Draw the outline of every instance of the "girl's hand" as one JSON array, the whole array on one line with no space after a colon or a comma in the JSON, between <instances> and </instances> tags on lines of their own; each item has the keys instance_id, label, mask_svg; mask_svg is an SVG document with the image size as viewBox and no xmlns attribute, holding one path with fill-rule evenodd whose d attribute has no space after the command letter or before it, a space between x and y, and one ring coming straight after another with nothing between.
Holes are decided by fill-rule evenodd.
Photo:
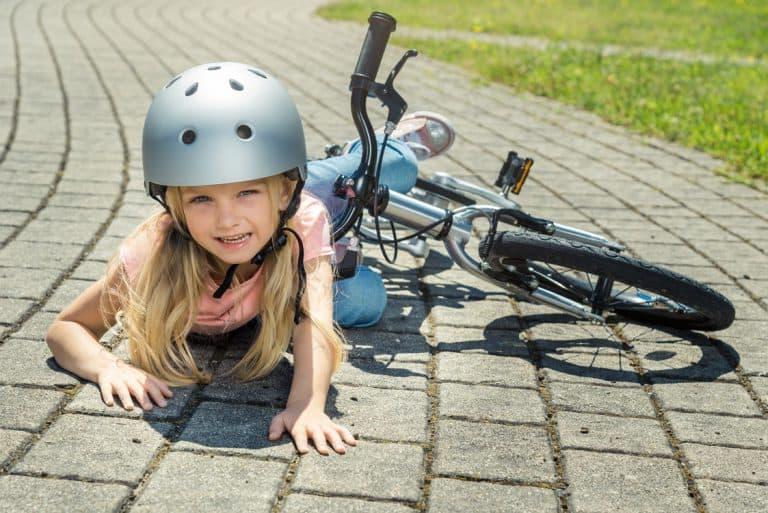
<instances>
[{"instance_id":1,"label":"girl's hand","mask_svg":"<svg viewBox=\"0 0 768 513\"><path fill-rule=\"evenodd\" d=\"M355 446L357 441L348 429L335 423L326 415L322 409L315 407L306 407L288 406L287 408L275 416L270 425L268 439L274 441L279 439L286 430L293 438L297 449L300 454L309 452L308 437L311 437L318 452L324 455L330 455L328 442L338 454L345 454L346 448L342 440L351 446Z\"/></svg>"},{"instance_id":2,"label":"girl's hand","mask_svg":"<svg viewBox=\"0 0 768 513\"><path fill-rule=\"evenodd\" d=\"M98 376L98 384L101 390L103 400L109 406L113 405L113 392L117 393L125 410L132 410L134 406L131 395L135 397L143 410L147 411L152 409L153 405L150 398L161 407L168 405L165 397L171 398L173 394L168 385L156 377L118 359L101 371Z\"/></svg>"}]
</instances>

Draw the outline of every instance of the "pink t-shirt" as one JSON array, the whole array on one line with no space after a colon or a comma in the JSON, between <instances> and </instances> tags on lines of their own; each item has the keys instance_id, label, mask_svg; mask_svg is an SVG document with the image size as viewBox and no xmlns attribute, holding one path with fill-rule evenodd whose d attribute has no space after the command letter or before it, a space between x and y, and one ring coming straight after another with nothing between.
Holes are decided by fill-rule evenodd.
<instances>
[{"instance_id":1,"label":"pink t-shirt","mask_svg":"<svg viewBox=\"0 0 768 513\"><path fill-rule=\"evenodd\" d=\"M212 297L219 285L211 278L206 279L208 292L201 297L198 313L192 332L204 334L217 334L233 330L245 324L260 312L261 293L264 286L262 267L251 278L237 286L231 286L219 300ZM334 256L334 250L331 240L331 229L326 208L322 202L306 191L302 192L300 207L295 216L296 231L301 237L304 248L304 262L322 256ZM154 230L146 230L132 238L127 238L120 246L120 257L127 275L131 281L136 279L140 266L146 262L151 247L157 236ZM298 253L298 245L292 235L288 233L288 238L292 243L294 253ZM172 222L170 216L166 216L161 229L167 229ZM236 300L241 308L235 308Z\"/></svg>"}]
</instances>

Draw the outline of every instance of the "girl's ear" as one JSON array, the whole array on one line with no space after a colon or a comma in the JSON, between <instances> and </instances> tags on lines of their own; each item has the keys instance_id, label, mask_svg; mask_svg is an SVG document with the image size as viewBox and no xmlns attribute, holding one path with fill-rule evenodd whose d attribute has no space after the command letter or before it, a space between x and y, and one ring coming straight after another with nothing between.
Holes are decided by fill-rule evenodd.
<instances>
[{"instance_id":1,"label":"girl's ear","mask_svg":"<svg viewBox=\"0 0 768 513\"><path fill-rule=\"evenodd\" d=\"M282 179L282 185L280 193L280 201L279 210L284 211L287 209L293 194L294 187L293 186L296 182L293 181L286 178Z\"/></svg>"}]
</instances>

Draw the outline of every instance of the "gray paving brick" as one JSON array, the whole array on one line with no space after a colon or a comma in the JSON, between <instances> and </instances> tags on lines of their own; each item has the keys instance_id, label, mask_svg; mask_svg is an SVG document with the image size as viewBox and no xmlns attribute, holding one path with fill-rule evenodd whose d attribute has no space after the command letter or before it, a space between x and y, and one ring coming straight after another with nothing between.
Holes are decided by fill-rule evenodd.
<instances>
[{"instance_id":1,"label":"gray paving brick","mask_svg":"<svg viewBox=\"0 0 768 513\"><path fill-rule=\"evenodd\" d=\"M293 485L295 491L305 491L326 494L337 494L361 496L384 499L417 501L421 495L422 477L423 451L419 446L388 443L377 443L358 441L357 446L350 448L343 456L332 452L328 457L312 451L302 457Z\"/></svg>"},{"instance_id":2,"label":"gray paving brick","mask_svg":"<svg viewBox=\"0 0 768 513\"><path fill-rule=\"evenodd\" d=\"M98 209L110 208L115 203L115 198L111 196L83 194L64 192L59 192L50 199L48 204L52 206L63 207L72 207Z\"/></svg>"},{"instance_id":3,"label":"gray paving brick","mask_svg":"<svg viewBox=\"0 0 768 513\"><path fill-rule=\"evenodd\" d=\"M427 372L425 363L419 362L412 362L390 361L381 357L374 360L353 360L344 364L332 378L334 383L340 383L352 385L391 388L403 389L426 390L427 384Z\"/></svg>"},{"instance_id":4,"label":"gray paving brick","mask_svg":"<svg viewBox=\"0 0 768 513\"><path fill-rule=\"evenodd\" d=\"M493 299L506 302L507 297L504 291L500 288L479 278L472 276L460 269L451 268L437 273L429 273L424 276L423 281L427 286L430 294L436 301L443 303L446 298L482 300L487 299Z\"/></svg>"},{"instance_id":5,"label":"gray paving brick","mask_svg":"<svg viewBox=\"0 0 768 513\"><path fill-rule=\"evenodd\" d=\"M439 413L443 416L465 417L471 420L483 420L534 423L544 424L546 422L544 405L537 391L522 389L514 389L477 385L467 385L455 383L440 383L439 388Z\"/></svg>"},{"instance_id":6,"label":"gray paving brick","mask_svg":"<svg viewBox=\"0 0 768 513\"><path fill-rule=\"evenodd\" d=\"M67 512L78 513L91 513L97 511L117 511L121 503L130 495L131 491L129 487L118 484L104 484L67 480L62 480L10 475L0 476L0 510L7 511L33 511L41 513L59 513L64 505Z\"/></svg>"},{"instance_id":7,"label":"gray paving brick","mask_svg":"<svg viewBox=\"0 0 768 513\"><path fill-rule=\"evenodd\" d=\"M385 331L397 333L423 333L426 328L426 314L423 303L418 300L388 300L386 309L380 321L375 325L374 329L381 331Z\"/></svg>"},{"instance_id":8,"label":"gray paving brick","mask_svg":"<svg viewBox=\"0 0 768 513\"><path fill-rule=\"evenodd\" d=\"M3 468L14 456L22 451L24 447L31 440L32 435L23 431L0 429L0 468Z\"/></svg>"},{"instance_id":9,"label":"gray paving brick","mask_svg":"<svg viewBox=\"0 0 768 513\"><path fill-rule=\"evenodd\" d=\"M155 454L172 428L170 424L145 422L125 419L73 414L65 414L58 418L20 462L11 469L15 472L45 473L51 475L103 480L116 480L137 484Z\"/></svg>"},{"instance_id":10,"label":"gray paving brick","mask_svg":"<svg viewBox=\"0 0 768 513\"><path fill-rule=\"evenodd\" d=\"M195 454L183 452L170 452L161 462L159 467L152 475L147 487L131 510L135 512L152 512L160 510L170 512L186 512L196 510L208 510L269 512L272 508L272 503L282 483L282 478L287 468L287 462L262 461L241 457ZM179 479L182 475L187 477Z\"/></svg>"},{"instance_id":11,"label":"gray paving brick","mask_svg":"<svg viewBox=\"0 0 768 513\"><path fill-rule=\"evenodd\" d=\"M49 205L40 211L37 219L45 220L75 222L91 222L100 224L105 222L109 218L110 212L108 207L99 209L91 208L80 208L77 206L63 206Z\"/></svg>"},{"instance_id":12,"label":"gray paving brick","mask_svg":"<svg viewBox=\"0 0 768 513\"><path fill-rule=\"evenodd\" d=\"M726 513L734 511L741 513L762 513L768 509L768 494L765 486L743 483L718 481L706 479L698 479L697 484L709 511L713 513Z\"/></svg>"},{"instance_id":13,"label":"gray paving brick","mask_svg":"<svg viewBox=\"0 0 768 513\"><path fill-rule=\"evenodd\" d=\"M428 398L425 392L419 391L385 389L336 385L334 394L329 394L326 411L336 422L347 426L353 434L386 440L420 442L427 442Z\"/></svg>"},{"instance_id":14,"label":"gray paving brick","mask_svg":"<svg viewBox=\"0 0 768 513\"><path fill-rule=\"evenodd\" d=\"M27 225L17 238L16 240L37 242L39 241L52 242L64 244L79 243L83 243L91 239L100 227L100 223L89 222L56 221L44 219L36 219Z\"/></svg>"},{"instance_id":15,"label":"gray paving brick","mask_svg":"<svg viewBox=\"0 0 768 513\"><path fill-rule=\"evenodd\" d=\"M59 313L65 308L94 282L89 280L69 279L63 281L47 301L43 307L43 311Z\"/></svg>"},{"instance_id":16,"label":"gray paving brick","mask_svg":"<svg viewBox=\"0 0 768 513\"><path fill-rule=\"evenodd\" d=\"M62 272L61 270L49 269L26 269L14 267L0 267L0 288L4 297L17 298L27 298L36 300L45 295L46 292L58 278Z\"/></svg>"},{"instance_id":17,"label":"gray paving brick","mask_svg":"<svg viewBox=\"0 0 768 513\"><path fill-rule=\"evenodd\" d=\"M765 484L768 480L768 450L722 447L689 443L682 443L682 449L689 462L691 471L695 477L710 478L722 480L733 480Z\"/></svg>"},{"instance_id":18,"label":"gray paving brick","mask_svg":"<svg viewBox=\"0 0 768 513\"><path fill-rule=\"evenodd\" d=\"M486 328L463 328L451 326L435 326L435 336L438 346L438 351L454 351L469 354L473 353L528 357L529 353L527 343L520 337L520 332L511 330L493 330Z\"/></svg>"},{"instance_id":19,"label":"gray paving brick","mask_svg":"<svg viewBox=\"0 0 768 513\"><path fill-rule=\"evenodd\" d=\"M764 404L768 404L768 378L762 377L750 377L750 381L753 388Z\"/></svg>"},{"instance_id":20,"label":"gray paving brick","mask_svg":"<svg viewBox=\"0 0 768 513\"><path fill-rule=\"evenodd\" d=\"M46 386L72 386L81 382L77 377L60 367L56 362L47 344L42 340L33 340L10 338L0 348L0 381L9 384L22 384Z\"/></svg>"},{"instance_id":21,"label":"gray paving brick","mask_svg":"<svg viewBox=\"0 0 768 513\"><path fill-rule=\"evenodd\" d=\"M571 487L572 495L571 499L575 511L589 513L616 512L637 513L675 513L696 511L690 498L677 463L671 459L649 458L636 456L567 450L565 454L567 476Z\"/></svg>"},{"instance_id":22,"label":"gray paving brick","mask_svg":"<svg viewBox=\"0 0 768 513\"><path fill-rule=\"evenodd\" d=\"M23 323L22 327L13 335L18 338L36 340L44 340L48 329L58 314L52 312L38 311Z\"/></svg>"},{"instance_id":23,"label":"gray paving brick","mask_svg":"<svg viewBox=\"0 0 768 513\"><path fill-rule=\"evenodd\" d=\"M603 384L612 384L620 386L639 386L639 379L634 369L630 364L630 360L625 354L593 354L586 352L563 352L559 354L546 353L541 356L541 367L546 370L547 377L553 381L562 381Z\"/></svg>"},{"instance_id":24,"label":"gray paving brick","mask_svg":"<svg viewBox=\"0 0 768 513\"><path fill-rule=\"evenodd\" d=\"M508 513L545 512L554 513L558 511L558 501L554 491L550 489L521 486L512 486L483 482L477 482L440 478L432 479L428 513L461 513L481 509L485 511L503 511Z\"/></svg>"},{"instance_id":25,"label":"gray paving brick","mask_svg":"<svg viewBox=\"0 0 768 513\"><path fill-rule=\"evenodd\" d=\"M151 410L145 411L141 408L136 398L132 397L134 407L131 411L124 409L117 394L113 395L114 405L109 407L103 401L100 389L95 383L88 382L78 393L64 410L69 413L103 414L129 418L141 418L160 421L178 418L191 397L196 387L172 387L173 397L168 399L165 407L154 406Z\"/></svg>"},{"instance_id":26,"label":"gray paving brick","mask_svg":"<svg viewBox=\"0 0 768 513\"><path fill-rule=\"evenodd\" d=\"M107 267L104 262L88 260L84 260L77 266L71 276L72 279L91 280L95 281L104 277Z\"/></svg>"},{"instance_id":27,"label":"gray paving brick","mask_svg":"<svg viewBox=\"0 0 768 513\"><path fill-rule=\"evenodd\" d=\"M13 299L5 298L0 298L0 323L15 324L21 317L34 303L30 300Z\"/></svg>"},{"instance_id":28,"label":"gray paving brick","mask_svg":"<svg viewBox=\"0 0 768 513\"><path fill-rule=\"evenodd\" d=\"M729 417L731 416L688 413L670 411L666 413L676 437L681 441L717 445L731 445L764 449L768 449L768 420L759 418Z\"/></svg>"},{"instance_id":29,"label":"gray paving brick","mask_svg":"<svg viewBox=\"0 0 768 513\"><path fill-rule=\"evenodd\" d=\"M547 482L555 480L555 470L547 434L544 427L526 426L514 426L441 419L438 425L433 471L443 477L464 476L482 479L500 479L529 482Z\"/></svg>"},{"instance_id":30,"label":"gray paving brick","mask_svg":"<svg viewBox=\"0 0 768 513\"><path fill-rule=\"evenodd\" d=\"M380 331L373 331L369 328L362 329L347 329L344 333L348 343L347 349L351 358L384 358L395 361L412 361L427 362L430 357L430 347L424 335L391 333Z\"/></svg>"},{"instance_id":31,"label":"gray paving brick","mask_svg":"<svg viewBox=\"0 0 768 513\"><path fill-rule=\"evenodd\" d=\"M619 415L654 417L655 413L649 397L641 388L623 388L574 383L558 382L550 382L549 386L553 402L557 407L569 410L590 413L607 413Z\"/></svg>"},{"instance_id":32,"label":"gray paving brick","mask_svg":"<svg viewBox=\"0 0 768 513\"><path fill-rule=\"evenodd\" d=\"M437 379L441 381L460 381L470 383L536 388L537 384L534 365L527 359L519 356L510 357L476 354L463 354L446 352L437 355Z\"/></svg>"},{"instance_id":33,"label":"gray paving brick","mask_svg":"<svg viewBox=\"0 0 768 513\"><path fill-rule=\"evenodd\" d=\"M214 452L240 453L289 459L295 453L294 448L289 436L284 434L281 440L272 442L267 439L270 421L280 410L265 407L211 402L202 402L195 411L177 441L172 445L175 450L206 450Z\"/></svg>"},{"instance_id":34,"label":"gray paving brick","mask_svg":"<svg viewBox=\"0 0 768 513\"><path fill-rule=\"evenodd\" d=\"M412 513L413 509L407 506L391 502L377 502L358 499L338 497L327 497L298 493L292 493L285 498L283 512L288 513L406 513Z\"/></svg>"},{"instance_id":35,"label":"gray paving brick","mask_svg":"<svg viewBox=\"0 0 768 513\"><path fill-rule=\"evenodd\" d=\"M760 416L760 411L747 392L740 384L732 383L706 382L678 382L663 380L659 380L654 385L654 391L661 401L663 408L667 409L693 412L734 414L749 416Z\"/></svg>"},{"instance_id":36,"label":"gray paving brick","mask_svg":"<svg viewBox=\"0 0 768 513\"><path fill-rule=\"evenodd\" d=\"M93 249L88 255L88 260L95 260L105 262L109 261L112 256L116 253L123 239L115 237L102 237L93 248Z\"/></svg>"},{"instance_id":37,"label":"gray paving brick","mask_svg":"<svg viewBox=\"0 0 768 513\"><path fill-rule=\"evenodd\" d=\"M505 301L483 301L479 300L457 301L444 305L442 301L438 300L431 310L431 315L436 325L443 326L476 327L500 330L520 330L519 321L510 304Z\"/></svg>"},{"instance_id":38,"label":"gray paving brick","mask_svg":"<svg viewBox=\"0 0 768 513\"><path fill-rule=\"evenodd\" d=\"M68 269L75 263L84 247L78 244L85 244L88 240L82 239L75 244L61 244L45 242L33 242L21 240L15 240L0 251L0 265L6 266L34 268Z\"/></svg>"},{"instance_id":39,"label":"gray paving brick","mask_svg":"<svg viewBox=\"0 0 768 513\"><path fill-rule=\"evenodd\" d=\"M56 410L64 399L65 395L61 392L53 390L47 390L9 386L0 386L0 427L15 429L20 429L36 431L40 430L48 416Z\"/></svg>"},{"instance_id":40,"label":"gray paving brick","mask_svg":"<svg viewBox=\"0 0 768 513\"><path fill-rule=\"evenodd\" d=\"M282 359L275 369L264 378L243 383L238 380L233 376L223 376L224 372L228 372L240 359L227 359L220 364L213 381L201 392L204 398L230 401L253 402L267 403L276 406L285 404L289 395L293 372L292 364L287 359Z\"/></svg>"},{"instance_id":41,"label":"gray paving brick","mask_svg":"<svg viewBox=\"0 0 768 513\"><path fill-rule=\"evenodd\" d=\"M563 412L556 414L562 449L582 449L598 451L617 451L642 455L666 457L672 457L672 452L660 424L656 420L620 417L609 415L601 415L571 412Z\"/></svg>"}]
</instances>

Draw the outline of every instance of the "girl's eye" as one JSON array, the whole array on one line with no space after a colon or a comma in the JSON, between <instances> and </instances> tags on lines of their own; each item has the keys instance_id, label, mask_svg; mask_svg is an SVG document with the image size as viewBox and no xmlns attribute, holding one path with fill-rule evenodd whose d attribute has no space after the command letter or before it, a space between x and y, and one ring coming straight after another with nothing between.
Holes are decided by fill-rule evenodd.
<instances>
[{"instance_id":1,"label":"girl's eye","mask_svg":"<svg viewBox=\"0 0 768 513\"><path fill-rule=\"evenodd\" d=\"M245 195L258 194L259 192L260 191L253 189L249 189L251 190L247 190L241 191L240 195Z\"/></svg>"},{"instance_id":2,"label":"girl's eye","mask_svg":"<svg viewBox=\"0 0 768 513\"><path fill-rule=\"evenodd\" d=\"M190 200L190 203L201 203L206 201L210 198L207 196L196 196Z\"/></svg>"}]
</instances>

